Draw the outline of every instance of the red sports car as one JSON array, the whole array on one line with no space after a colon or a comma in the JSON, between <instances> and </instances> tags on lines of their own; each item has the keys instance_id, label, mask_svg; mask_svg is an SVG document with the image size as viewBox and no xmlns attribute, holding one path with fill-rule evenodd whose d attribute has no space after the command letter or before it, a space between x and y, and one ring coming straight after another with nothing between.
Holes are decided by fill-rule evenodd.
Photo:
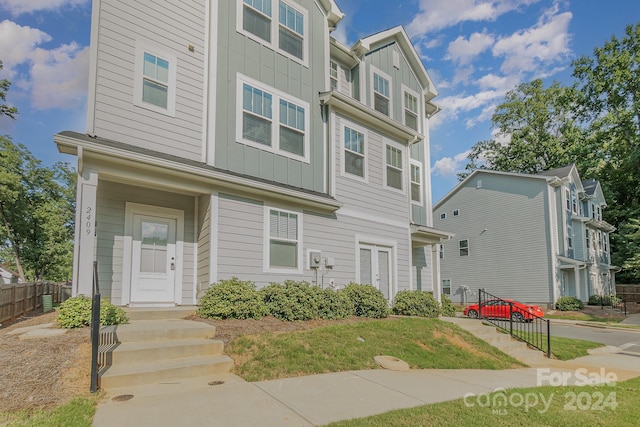
<instances>
[{"instance_id":1,"label":"red sports car","mask_svg":"<svg viewBox=\"0 0 640 427\"><path fill-rule=\"evenodd\" d=\"M518 322L531 321L536 317L544 317L544 312L540 307L535 305L528 305L512 300L491 299L483 302L481 305L475 304L470 305L464 309L464 315L470 318L478 318L480 314L483 318L492 318L511 319ZM512 307L510 310L510 304Z\"/></svg>"}]
</instances>

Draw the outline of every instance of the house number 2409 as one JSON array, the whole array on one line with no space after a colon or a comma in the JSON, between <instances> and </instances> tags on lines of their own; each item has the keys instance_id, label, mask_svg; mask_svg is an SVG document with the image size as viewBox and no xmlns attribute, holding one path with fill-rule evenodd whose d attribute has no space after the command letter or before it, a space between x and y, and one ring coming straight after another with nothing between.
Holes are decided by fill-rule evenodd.
<instances>
[{"instance_id":1,"label":"house number 2409","mask_svg":"<svg viewBox=\"0 0 640 427\"><path fill-rule=\"evenodd\" d=\"M87 207L85 211L85 233L87 236L91 236L92 232L93 222L93 211L91 207Z\"/></svg>"}]
</instances>

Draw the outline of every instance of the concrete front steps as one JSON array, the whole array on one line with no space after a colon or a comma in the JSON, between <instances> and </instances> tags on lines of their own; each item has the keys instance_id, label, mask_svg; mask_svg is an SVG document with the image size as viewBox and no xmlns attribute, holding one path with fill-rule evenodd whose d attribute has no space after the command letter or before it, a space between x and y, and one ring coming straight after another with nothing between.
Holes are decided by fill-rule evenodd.
<instances>
[{"instance_id":1,"label":"concrete front steps","mask_svg":"<svg viewBox=\"0 0 640 427\"><path fill-rule=\"evenodd\" d=\"M214 339L216 331L214 326L199 322L182 319L194 313L194 309L157 309L146 308L142 309L126 309L130 324L105 327L101 328L101 366L99 377L99 387L104 390L142 385L178 382L187 378L230 373L234 360L223 354L224 346L222 341Z\"/></svg>"},{"instance_id":2,"label":"concrete front steps","mask_svg":"<svg viewBox=\"0 0 640 427\"><path fill-rule=\"evenodd\" d=\"M498 332L495 326L485 323L481 320L462 317L441 317L441 320L448 321L455 324L514 358L528 365L533 366L543 363L547 363L549 360L543 352L529 347L526 343L512 338L509 334Z\"/></svg>"}]
</instances>

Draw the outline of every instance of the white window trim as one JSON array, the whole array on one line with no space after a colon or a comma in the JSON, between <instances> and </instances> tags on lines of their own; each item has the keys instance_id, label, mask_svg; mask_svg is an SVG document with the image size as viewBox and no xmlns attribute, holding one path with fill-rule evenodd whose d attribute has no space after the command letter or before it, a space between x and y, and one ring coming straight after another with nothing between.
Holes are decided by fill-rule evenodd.
<instances>
[{"instance_id":1,"label":"white window trim","mask_svg":"<svg viewBox=\"0 0 640 427\"><path fill-rule=\"evenodd\" d=\"M383 157L382 161L383 175L383 188L401 194L406 194L407 188L406 189L407 175L407 152L404 146L393 141L385 138L383 138ZM387 185L387 167L389 166L387 163L386 154L387 146L394 148L399 150L402 156L402 179L401 177L402 188L398 189Z\"/></svg>"},{"instance_id":2,"label":"white window trim","mask_svg":"<svg viewBox=\"0 0 640 427\"><path fill-rule=\"evenodd\" d=\"M368 158L369 148L368 144L369 138L368 132L362 127L342 119L340 126L339 146L340 152L340 158L341 166L340 171L342 176L362 182L368 183ZM349 128L363 134L364 136L364 157L363 166L364 170L363 177L346 172L345 165L345 152L346 148L344 142L345 128Z\"/></svg>"},{"instance_id":3,"label":"white window trim","mask_svg":"<svg viewBox=\"0 0 640 427\"><path fill-rule=\"evenodd\" d=\"M236 25L236 31L270 49L275 51L284 56L294 61L299 63L308 68L309 64L309 45L310 41L309 24L309 14L307 10L300 5L294 2L286 0L272 0L271 7L271 43L265 40L248 31L244 30L243 25L243 10L244 4L243 0L237 0ZM279 18L279 1L281 1L294 9L303 15L303 60L279 48L279 29L280 25Z\"/></svg>"},{"instance_id":4,"label":"white window trim","mask_svg":"<svg viewBox=\"0 0 640 427\"><path fill-rule=\"evenodd\" d=\"M460 257L469 256L470 256L470 246L469 239L461 239L458 243L458 254ZM461 243L464 241L468 242L467 243L466 247L467 253L466 255L462 255L460 252L460 251L465 248L461 247Z\"/></svg>"},{"instance_id":5,"label":"white window trim","mask_svg":"<svg viewBox=\"0 0 640 427\"><path fill-rule=\"evenodd\" d=\"M447 216L446 212L444 213L440 213L439 218L441 220L445 220Z\"/></svg>"},{"instance_id":6,"label":"white window trim","mask_svg":"<svg viewBox=\"0 0 640 427\"><path fill-rule=\"evenodd\" d=\"M177 61L176 56L168 53L157 48L150 43L145 41L136 41L135 65L134 72L134 84L133 105L168 116L175 117L176 91L176 77ZM145 52L163 59L169 62L167 89L167 109L155 105L142 101L144 59Z\"/></svg>"},{"instance_id":7,"label":"white window trim","mask_svg":"<svg viewBox=\"0 0 640 427\"><path fill-rule=\"evenodd\" d=\"M414 159L410 159L409 174L409 192L411 203L417 206L424 206L424 181L425 179L423 171L424 171L423 164L419 161ZM411 166L415 166L419 168L420 172L420 201L415 201L411 199L411 187L413 184L411 169Z\"/></svg>"},{"instance_id":8,"label":"white window trim","mask_svg":"<svg viewBox=\"0 0 640 427\"><path fill-rule=\"evenodd\" d=\"M405 104L405 95L404 97L405 92L408 93L416 98L416 105L417 111L415 112L416 116L417 127L417 131L421 133L421 127L422 123L421 116L422 116L421 112L421 108L420 97L418 93L406 86L402 84L402 121L405 126L407 126L405 112L406 114L407 107Z\"/></svg>"},{"instance_id":9,"label":"white window trim","mask_svg":"<svg viewBox=\"0 0 640 427\"><path fill-rule=\"evenodd\" d=\"M310 117L311 111L308 103L264 84L256 80L240 74L238 74L236 92L236 141L239 143L306 163L310 163ZM243 107L242 103L243 95L243 85L244 83L268 93L272 96L272 131L271 135L272 145L269 146L243 138ZM305 109L304 156L300 156L285 150L279 149L280 139L280 100L284 100L292 103Z\"/></svg>"},{"instance_id":10,"label":"white window trim","mask_svg":"<svg viewBox=\"0 0 640 427\"><path fill-rule=\"evenodd\" d=\"M330 58L329 84L333 79L331 75L332 68L332 64L336 64L336 91L340 92L341 90L340 67L341 68L340 64L336 61ZM329 87L330 89L331 85L330 83Z\"/></svg>"},{"instance_id":11,"label":"white window trim","mask_svg":"<svg viewBox=\"0 0 640 427\"><path fill-rule=\"evenodd\" d=\"M394 117L393 112L393 82L392 77L375 67L371 65L370 70L370 90L371 108L375 110L375 101L374 78L374 74L377 74L383 77L389 81L389 116L390 118Z\"/></svg>"},{"instance_id":12,"label":"white window trim","mask_svg":"<svg viewBox=\"0 0 640 427\"><path fill-rule=\"evenodd\" d=\"M442 294L445 294L444 292L445 287L444 286L444 282L447 281L449 282L449 294L446 294L447 295L451 296L452 295L451 291L453 287L452 286L452 279L450 278L442 278L441 281L441 290Z\"/></svg>"},{"instance_id":13,"label":"white window trim","mask_svg":"<svg viewBox=\"0 0 640 427\"><path fill-rule=\"evenodd\" d=\"M303 274L304 263L303 250L303 215L302 211L296 211L278 208L279 207L264 205L264 222L263 257L263 272L267 273L290 274ZM273 210L297 215L297 268L270 267L270 242L271 238L270 233L270 211Z\"/></svg>"}]
</instances>

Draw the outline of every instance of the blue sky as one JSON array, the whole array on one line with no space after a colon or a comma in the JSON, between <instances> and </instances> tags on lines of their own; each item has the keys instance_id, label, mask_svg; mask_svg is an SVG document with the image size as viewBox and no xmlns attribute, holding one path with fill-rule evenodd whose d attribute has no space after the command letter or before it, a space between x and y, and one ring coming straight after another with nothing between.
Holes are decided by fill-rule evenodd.
<instances>
[{"instance_id":1,"label":"blue sky","mask_svg":"<svg viewBox=\"0 0 640 427\"><path fill-rule=\"evenodd\" d=\"M622 38L625 26L640 21L640 2L636 0L396 0L336 0L346 16L333 35L349 46L362 37L399 25L405 26L439 93L435 100L443 109L434 119L431 133L433 194L434 203L457 184L456 172L464 168L466 153L475 142L491 138L490 118L495 106L501 102L505 93L520 83L540 78L571 84L571 61L583 55L591 55L595 47L601 46L614 35ZM6 102L18 107L20 113L15 121L0 118L0 134L8 134L17 142L25 144L35 156L47 164L59 161L75 162L75 158L59 154L53 142L53 134L63 130L86 131L85 118L91 6L90 0L0 0L0 59L5 63L0 78L8 78L13 82Z\"/></svg>"}]
</instances>

